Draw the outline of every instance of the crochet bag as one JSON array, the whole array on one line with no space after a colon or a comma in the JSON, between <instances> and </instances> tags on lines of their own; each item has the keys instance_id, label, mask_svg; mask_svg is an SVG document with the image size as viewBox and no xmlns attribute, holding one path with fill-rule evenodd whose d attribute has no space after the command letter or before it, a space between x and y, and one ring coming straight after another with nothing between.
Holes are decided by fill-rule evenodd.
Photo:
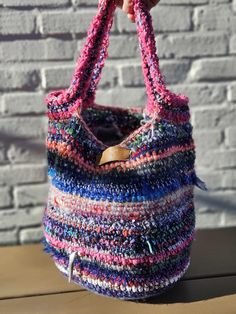
<instances>
[{"instance_id":1,"label":"crochet bag","mask_svg":"<svg viewBox=\"0 0 236 314\"><path fill-rule=\"evenodd\" d=\"M172 286L184 275L190 264L190 249L195 236L194 185L206 190L205 184L198 178L194 169L195 151L187 96L172 93L167 89L160 71L151 16L143 0L134 0L135 18L142 60L142 67L147 95L147 103L144 110L136 108L123 109L119 107L103 106L95 102L95 93L108 52L109 36L116 7L114 0L105 0L98 5L98 11L91 23L86 41L78 59L76 68L69 88L49 93L46 98L48 122L48 132L46 140L48 163L48 174L50 181L47 204L45 207L43 219L45 251L51 254L58 269L71 280L91 291L108 296L124 299L140 299L160 294Z\"/></svg>"}]
</instances>

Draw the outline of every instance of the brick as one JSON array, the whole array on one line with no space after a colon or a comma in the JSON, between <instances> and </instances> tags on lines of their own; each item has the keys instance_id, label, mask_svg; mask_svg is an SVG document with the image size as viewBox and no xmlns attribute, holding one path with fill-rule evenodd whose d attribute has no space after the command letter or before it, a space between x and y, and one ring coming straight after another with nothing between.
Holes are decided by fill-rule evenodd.
<instances>
[{"instance_id":1,"label":"brick","mask_svg":"<svg viewBox=\"0 0 236 314\"><path fill-rule=\"evenodd\" d=\"M236 35L233 35L230 40L230 53L235 54L236 54Z\"/></svg>"},{"instance_id":2,"label":"brick","mask_svg":"<svg viewBox=\"0 0 236 314\"><path fill-rule=\"evenodd\" d=\"M25 209L14 209L10 210L0 211L0 217L1 225L0 229L8 229L18 227L25 227L40 224L42 220L43 212L43 207L41 206L42 207L37 207Z\"/></svg>"},{"instance_id":3,"label":"brick","mask_svg":"<svg viewBox=\"0 0 236 314\"><path fill-rule=\"evenodd\" d=\"M49 60L66 60L73 59L75 49L75 45L72 41L56 39L51 39L41 40L22 40L10 41L2 42L0 46L0 60L3 60L4 62L11 61L26 61Z\"/></svg>"},{"instance_id":4,"label":"brick","mask_svg":"<svg viewBox=\"0 0 236 314\"><path fill-rule=\"evenodd\" d=\"M205 30L224 30L228 29L231 25L231 10L230 5L226 4L222 4L218 5L213 5L196 7L194 11L193 19L194 23L196 29Z\"/></svg>"},{"instance_id":5,"label":"brick","mask_svg":"<svg viewBox=\"0 0 236 314\"><path fill-rule=\"evenodd\" d=\"M205 109L199 110L194 112L194 126L197 128L206 128L223 127L227 127L230 125L234 125L236 117L236 109L219 108L217 109L213 108L211 109Z\"/></svg>"},{"instance_id":6,"label":"brick","mask_svg":"<svg viewBox=\"0 0 236 314\"><path fill-rule=\"evenodd\" d=\"M218 148L223 142L223 135L221 130L217 129L213 130L214 129L210 129L196 130L194 128L193 135L196 146L197 153L200 152L212 149Z\"/></svg>"},{"instance_id":7,"label":"brick","mask_svg":"<svg viewBox=\"0 0 236 314\"><path fill-rule=\"evenodd\" d=\"M117 88L111 89L107 91L103 90L98 90L96 94L96 101L99 103L106 105L118 106L123 107L142 107L147 103L146 91L144 87L142 88Z\"/></svg>"},{"instance_id":8,"label":"brick","mask_svg":"<svg viewBox=\"0 0 236 314\"><path fill-rule=\"evenodd\" d=\"M142 69L140 64L134 64L132 65L125 65L120 67L121 77L121 85L126 86L144 86L144 81L143 76Z\"/></svg>"},{"instance_id":9,"label":"brick","mask_svg":"<svg viewBox=\"0 0 236 314\"><path fill-rule=\"evenodd\" d=\"M108 54L108 58L111 59L131 58L139 56L139 50L138 41L136 36L122 35L118 35L114 36L110 36L109 41ZM85 39L78 41L78 51L80 52L82 49L85 42Z\"/></svg>"},{"instance_id":10,"label":"brick","mask_svg":"<svg viewBox=\"0 0 236 314\"><path fill-rule=\"evenodd\" d=\"M103 70L102 74L101 79L98 86L100 88L111 88L117 85L118 79L118 75L117 68L113 66L107 65L106 65Z\"/></svg>"},{"instance_id":11,"label":"brick","mask_svg":"<svg viewBox=\"0 0 236 314\"><path fill-rule=\"evenodd\" d=\"M12 11L10 12L1 12L0 15L0 34L3 35L15 35L30 34L34 33L35 29L35 18L34 13L30 12L17 11Z\"/></svg>"},{"instance_id":12,"label":"brick","mask_svg":"<svg viewBox=\"0 0 236 314\"><path fill-rule=\"evenodd\" d=\"M180 83L184 82L187 76L190 66L190 65L189 61L161 61L160 66L161 71L165 78L165 82L168 84Z\"/></svg>"},{"instance_id":13,"label":"brick","mask_svg":"<svg viewBox=\"0 0 236 314\"><path fill-rule=\"evenodd\" d=\"M2 111L3 103L3 98L1 94L0 97L0 118L2 114L2 113L3 109Z\"/></svg>"},{"instance_id":14,"label":"brick","mask_svg":"<svg viewBox=\"0 0 236 314\"><path fill-rule=\"evenodd\" d=\"M19 215L17 215L17 210L13 209L9 210L4 210L6 211L1 210L0 213L0 219L1 223L0 226L0 230L8 229L16 227L18 223L16 219L19 218ZM23 211L20 213L23 214ZM21 218L22 220L22 217Z\"/></svg>"},{"instance_id":15,"label":"brick","mask_svg":"<svg viewBox=\"0 0 236 314\"><path fill-rule=\"evenodd\" d=\"M136 36L130 36L124 35L122 36L118 35L116 36L111 36L110 38L110 42L108 50L109 58L130 58L134 57L139 56L139 49L138 40Z\"/></svg>"},{"instance_id":16,"label":"brick","mask_svg":"<svg viewBox=\"0 0 236 314\"><path fill-rule=\"evenodd\" d=\"M206 4L210 1L208 0L166 0L163 2L159 4L164 5L168 4L173 5L189 5L194 4L192 5L196 4L197 5L202 4Z\"/></svg>"},{"instance_id":17,"label":"brick","mask_svg":"<svg viewBox=\"0 0 236 314\"><path fill-rule=\"evenodd\" d=\"M228 97L229 101L236 102L236 84L232 84L229 86L228 93Z\"/></svg>"},{"instance_id":18,"label":"brick","mask_svg":"<svg viewBox=\"0 0 236 314\"><path fill-rule=\"evenodd\" d=\"M98 1L96 0L90 0L89 2L86 0L72 0L72 3L76 6L98 6Z\"/></svg>"},{"instance_id":19,"label":"brick","mask_svg":"<svg viewBox=\"0 0 236 314\"><path fill-rule=\"evenodd\" d=\"M14 185L32 183L37 183L46 182L47 178L47 170L45 165L33 165L29 164L27 165L9 165L1 166L0 169L0 185Z\"/></svg>"},{"instance_id":20,"label":"brick","mask_svg":"<svg viewBox=\"0 0 236 314\"><path fill-rule=\"evenodd\" d=\"M231 2L231 0L209 0L210 4L214 4L227 3Z\"/></svg>"},{"instance_id":21,"label":"brick","mask_svg":"<svg viewBox=\"0 0 236 314\"><path fill-rule=\"evenodd\" d=\"M69 4L71 2L68 0L57 0L55 3L55 0L34 0L32 3L32 0L1 0L1 4L5 7L33 7L31 8L38 7L54 7L65 6Z\"/></svg>"},{"instance_id":22,"label":"brick","mask_svg":"<svg viewBox=\"0 0 236 314\"><path fill-rule=\"evenodd\" d=\"M175 6L157 6L152 9L153 24L154 30L158 32L179 31L187 31L191 29L191 7ZM136 32L136 25L133 23L131 23L126 14L119 10L117 13L117 23L119 32Z\"/></svg>"},{"instance_id":23,"label":"brick","mask_svg":"<svg viewBox=\"0 0 236 314\"><path fill-rule=\"evenodd\" d=\"M189 7L185 7L181 6L177 7L173 6L157 6L152 9L152 17L154 30L158 32L175 31L186 31L191 29L191 19L192 9Z\"/></svg>"},{"instance_id":24,"label":"brick","mask_svg":"<svg viewBox=\"0 0 236 314\"><path fill-rule=\"evenodd\" d=\"M174 85L170 86L170 90L171 90L176 93L182 93L186 94L189 98L190 102L189 103L191 107L194 106L203 106L205 105L222 103L225 99L226 95L226 88L224 85L214 84L206 84L198 83L200 84L182 85Z\"/></svg>"},{"instance_id":25,"label":"brick","mask_svg":"<svg viewBox=\"0 0 236 314\"><path fill-rule=\"evenodd\" d=\"M223 181L223 187L229 189L235 189L236 187L236 171L235 169L231 169L227 171L226 171L222 177Z\"/></svg>"},{"instance_id":26,"label":"brick","mask_svg":"<svg viewBox=\"0 0 236 314\"><path fill-rule=\"evenodd\" d=\"M49 186L48 183L44 183L46 184L37 184L29 186L19 186L15 188L14 193L15 198L17 207L24 207L29 206L42 205L46 204L46 202L48 191Z\"/></svg>"},{"instance_id":27,"label":"brick","mask_svg":"<svg viewBox=\"0 0 236 314\"><path fill-rule=\"evenodd\" d=\"M2 164L6 162L6 149L4 144L0 142L0 164Z\"/></svg>"},{"instance_id":28,"label":"brick","mask_svg":"<svg viewBox=\"0 0 236 314\"><path fill-rule=\"evenodd\" d=\"M12 206L12 202L11 189L8 187L0 187L0 208L6 208Z\"/></svg>"},{"instance_id":29,"label":"brick","mask_svg":"<svg viewBox=\"0 0 236 314\"><path fill-rule=\"evenodd\" d=\"M197 167L198 171L197 172L198 176L205 182L209 191L219 190L230 189L235 189L236 187L236 170L234 169L218 169L216 170L203 168L201 171L201 168Z\"/></svg>"},{"instance_id":30,"label":"brick","mask_svg":"<svg viewBox=\"0 0 236 314\"><path fill-rule=\"evenodd\" d=\"M230 31L231 33L235 33L236 31L236 15L235 14L231 16L230 21Z\"/></svg>"},{"instance_id":31,"label":"brick","mask_svg":"<svg viewBox=\"0 0 236 314\"><path fill-rule=\"evenodd\" d=\"M236 214L235 210L231 210L229 211L225 211L223 214L223 218L225 228L226 227L235 227L236 223Z\"/></svg>"},{"instance_id":32,"label":"brick","mask_svg":"<svg viewBox=\"0 0 236 314\"><path fill-rule=\"evenodd\" d=\"M7 151L7 155L8 159L12 164L23 163L42 163L42 161L46 161L46 147L45 143L43 139L36 139L30 140L26 139L24 140L16 140L10 144L9 148Z\"/></svg>"},{"instance_id":33,"label":"brick","mask_svg":"<svg viewBox=\"0 0 236 314\"><path fill-rule=\"evenodd\" d=\"M44 55L45 60L66 60L73 59L76 48L76 43L68 40L52 39L47 39L45 44Z\"/></svg>"},{"instance_id":34,"label":"brick","mask_svg":"<svg viewBox=\"0 0 236 314\"><path fill-rule=\"evenodd\" d=\"M236 203L235 192L235 191L210 191L206 193L202 191L198 192L198 191L194 194L196 195L195 202L196 208L199 210L197 211L203 213L205 212L218 213L230 210L235 210Z\"/></svg>"},{"instance_id":35,"label":"brick","mask_svg":"<svg viewBox=\"0 0 236 314\"><path fill-rule=\"evenodd\" d=\"M232 147L236 147L236 128L235 126L231 126L227 128L226 131L226 141L227 145Z\"/></svg>"},{"instance_id":36,"label":"brick","mask_svg":"<svg viewBox=\"0 0 236 314\"><path fill-rule=\"evenodd\" d=\"M17 244L17 238L18 232L17 234L17 229L12 229L14 230L5 230L1 232L0 233L0 244L1 246L6 245L10 245Z\"/></svg>"},{"instance_id":37,"label":"brick","mask_svg":"<svg viewBox=\"0 0 236 314\"><path fill-rule=\"evenodd\" d=\"M204 59L198 60L193 62L191 70L189 74L189 77L191 81L217 81L222 80L235 79L236 77L236 57L226 57L222 58L218 58Z\"/></svg>"},{"instance_id":38,"label":"brick","mask_svg":"<svg viewBox=\"0 0 236 314\"><path fill-rule=\"evenodd\" d=\"M212 170L209 172L205 170L200 171L199 169L197 172L197 173L200 178L204 181L207 186L208 190L209 191L222 189L224 186L224 182L223 182L225 174L225 171L219 170L221 171ZM197 156L197 161L198 159L198 154ZM196 168L198 169L197 165Z\"/></svg>"},{"instance_id":39,"label":"brick","mask_svg":"<svg viewBox=\"0 0 236 314\"><path fill-rule=\"evenodd\" d=\"M42 13L40 30L42 34L56 34L77 33L86 33L92 19L97 11L87 10L79 10L79 12L54 12Z\"/></svg>"},{"instance_id":40,"label":"brick","mask_svg":"<svg viewBox=\"0 0 236 314\"><path fill-rule=\"evenodd\" d=\"M6 117L8 118L3 118L1 119L0 128L0 132L4 137L4 139L15 140L19 139L34 138L44 138L46 134L47 130L47 118L45 117Z\"/></svg>"},{"instance_id":41,"label":"brick","mask_svg":"<svg viewBox=\"0 0 236 314\"><path fill-rule=\"evenodd\" d=\"M208 212L205 212L201 213L197 213L196 218L196 228L199 229L214 228L223 226L223 213L216 213Z\"/></svg>"},{"instance_id":42,"label":"brick","mask_svg":"<svg viewBox=\"0 0 236 314\"><path fill-rule=\"evenodd\" d=\"M162 61L161 64L161 70L165 77L167 83L176 83L183 82L186 78L189 67L189 62L187 61ZM141 65L135 64L137 65L133 65L121 66L121 77L122 85L127 86L143 86L144 84L144 79L143 77Z\"/></svg>"},{"instance_id":43,"label":"brick","mask_svg":"<svg viewBox=\"0 0 236 314\"><path fill-rule=\"evenodd\" d=\"M3 101L2 110L5 116L6 115L10 115L27 114L34 113L39 114L46 113L46 106L44 103L44 95L40 93L33 93L27 92L29 93L13 93L5 94L3 97Z\"/></svg>"},{"instance_id":44,"label":"brick","mask_svg":"<svg viewBox=\"0 0 236 314\"><path fill-rule=\"evenodd\" d=\"M33 90L40 85L40 75L38 71L33 69L17 68L12 66L5 69L1 68L0 73L0 91L3 90L3 91L12 90Z\"/></svg>"},{"instance_id":45,"label":"brick","mask_svg":"<svg viewBox=\"0 0 236 314\"><path fill-rule=\"evenodd\" d=\"M74 66L59 66L61 67L56 66L58 67L54 67L44 68L42 71L42 82L43 88L47 89L60 88L68 88L72 78L75 68Z\"/></svg>"},{"instance_id":46,"label":"brick","mask_svg":"<svg viewBox=\"0 0 236 314\"><path fill-rule=\"evenodd\" d=\"M190 7L174 6L157 6L152 9L152 15L153 27L157 32L180 31L187 31L191 29L192 25L191 18L192 10Z\"/></svg>"},{"instance_id":47,"label":"brick","mask_svg":"<svg viewBox=\"0 0 236 314\"><path fill-rule=\"evenodd\" d=\"M20 242L21 244L34 243L39 243L43 236L43 230L41 226L39 227L33 228L29 228L21 230L20 229L19 236Z\"/></svg>"},{"instance_id":48,"label":"brick","mask_svg":"<svg viewBox=\"0 0 236 314\"><path fill-rule=\"evenodd\" d=\"M205 33L199 32L192 33L188 33L174 34L159 36L156 38L159 55L159 57L164 58L193 58L201 56L207 56L222 55L227 53L227 44L228 40L226 35L218 32L209 32Z\"/></svg>"},{"instance_id":49,"label":"brick","mask_svg":"<svg viewBox=\"0 0 236 314\"><path fill-rule=\"evenodd\" d=\"M236 150L219 151L215 151L207 150L209 151L205 151L204 155L201 156L201 166L217 169L225 169L229 168L236 167Z\"/></svg>"}]
</instances>

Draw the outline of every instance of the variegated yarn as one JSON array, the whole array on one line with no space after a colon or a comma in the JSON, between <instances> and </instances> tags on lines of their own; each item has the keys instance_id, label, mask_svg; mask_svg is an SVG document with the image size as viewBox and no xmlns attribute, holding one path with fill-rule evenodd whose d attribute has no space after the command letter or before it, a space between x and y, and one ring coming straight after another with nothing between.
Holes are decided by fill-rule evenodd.
<instances>
[{"instance_id":1,"label":"variegated yarn","mask_svg":"<svg viewBox=\"0 0 236 314\"><path fill-rule=\"evenodd\" d=\"M50 93L46 99L48 107L48 134L46 142L48 155L48 174L50 178L50 186L43 221L45 250L51 254L59 270L75 282L89 290L104 295L124 299L140 299L160 294L175 284L185 273L190 263L190 253L195 234L194 184L204 189L204 185L196 175L194 166L195 160L195 151L187 96L173 94L166 88L160 72L150 14L141 0L134 0L134 7L148 101L144 112L139 109L124 109L99 105L94 101L96 90L107 53L109 35L116 6L113 0L105 0L99 5L99 9L89 28L87 40L81 53L70 87L66 89ZM98 159L101 154L111 143L109 139L120 146L129 148L131 152L129 160L113 162L98 166ZM112 138L104 139L104 126L111 126L115 131Z\"/></svg>"}]
</instances>

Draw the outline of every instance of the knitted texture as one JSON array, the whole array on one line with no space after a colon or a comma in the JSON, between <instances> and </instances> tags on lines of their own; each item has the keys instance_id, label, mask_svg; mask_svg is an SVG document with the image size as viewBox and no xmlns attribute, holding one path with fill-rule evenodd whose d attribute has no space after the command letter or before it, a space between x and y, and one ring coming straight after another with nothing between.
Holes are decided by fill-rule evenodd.
<instances>
[{"instance_id":1,"label":"knitted texture","mask_svg":"<svg viewBox=\"0 0 236 314\"><path fill-rule=\"evenodd\" d=\"M194 184L205 190L205 187L195 173L195 149L187 97L170 92L165 86L159 67L151 16L146 7L141 0L134 0L134 10L142 60L142 65L148 100L144 111L135 108L123 109L100 105L94 102L96 89L107 54L109 35L116 6L113 0L105 0L99 4L98 12L90 25L86 42L82 50L69 88L50 93L46 99L48 119L48 133L46 141L48 157L48 174L50 178L50 186L43 219L45 250L51 254L59 270L73 281L90 290L103 295L124 299L137 299L150 297L161 293L175 284L185 273L190 263L191 246L195 236ZM104 150L114 144L131 150L129 160L112 162L99 166L98 160Z\"/></svg>"}]
</instances>

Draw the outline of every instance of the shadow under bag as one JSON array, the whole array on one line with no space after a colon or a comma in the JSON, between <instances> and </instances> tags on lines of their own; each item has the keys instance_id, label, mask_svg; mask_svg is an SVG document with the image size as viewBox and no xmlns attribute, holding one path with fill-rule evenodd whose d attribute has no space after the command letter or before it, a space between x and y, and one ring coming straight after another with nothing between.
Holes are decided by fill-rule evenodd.
<instances>
[{"instance_id":1,"label":"shadow under bag","mask_svg":"<svg viewBox=\"0 0 236 314\"><path fill-rule=\"evenodd\" d=\"M95 94L108 53L109 36L116 7L114 0L105 0L98 5L98 10L89 27L86 41L79 57L69 88L52 92L46 97L48 122L48 131L46 142L50 183L43 219L45 251L51 254L58 269L71 280L91 291L108 296L123 299L138 299L150 297L162 293L171 287L184 275L190 264L190 252L195 232L194 185L206 190L205 184L197 177L194 166L195 162L195 151L187 96L172 93L166 87L160 72L151 15L142 0L134 0L134 11L147 96L146 109L105 106L95 103Z\"/></svg>"}]
</instances>

